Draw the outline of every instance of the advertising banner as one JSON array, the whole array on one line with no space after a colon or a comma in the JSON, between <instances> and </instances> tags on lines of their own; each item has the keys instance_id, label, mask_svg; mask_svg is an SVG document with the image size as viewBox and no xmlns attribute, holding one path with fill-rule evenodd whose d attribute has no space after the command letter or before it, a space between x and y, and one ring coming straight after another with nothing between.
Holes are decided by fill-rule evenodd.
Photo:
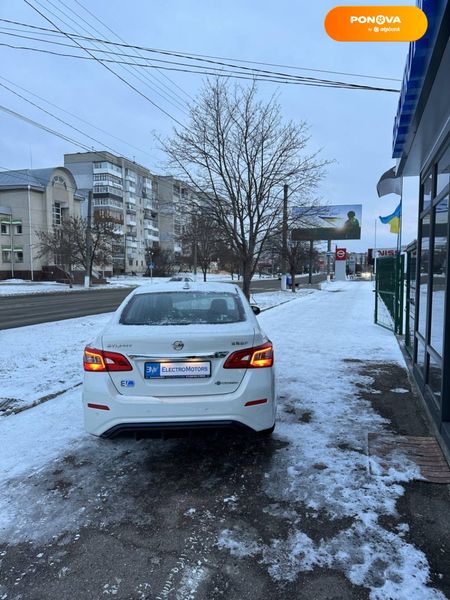
<instances>
[{"instance_id":1,"label":"advertising banner","mask_svg":"<svg viewBox=\"0 0 450 600\"><path fill-rule=\"evenodd\" d=\"M361 238L362 205L331 205L322 207L293 207L292 212L292 216L301 220L303 215L305 224L300 227L292 229L292 241L315 240L356 240Z\"/></svg>"}]
</instances>

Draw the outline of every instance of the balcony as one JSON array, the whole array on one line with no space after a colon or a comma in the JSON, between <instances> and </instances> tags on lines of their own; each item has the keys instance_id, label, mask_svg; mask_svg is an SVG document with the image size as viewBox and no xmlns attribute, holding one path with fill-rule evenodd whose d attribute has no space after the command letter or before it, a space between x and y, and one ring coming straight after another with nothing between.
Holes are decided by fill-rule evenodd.
<instances>
[{"instance_id":1,"label":"balcony","mask_svg":"<svg viewBox=\"0 0 450 600\"><path fill-rule=\"evenodd\" d=\"M122 171L121 167L114 165L110 163L102 163L104 164L100 167L93 166L93 173L98 174L102 173L111 174L117 177L121 177L122 175Z\"/></svg>"},{"instance_id":2,"label":"balcony","mask_svg":"<svg viewBox=\"0 0 450 600\"><path fill-rule=\"evenodd\" d=\"M123 198L123 190L118 187L114 187L111 185L105 185L100 182L94 182L93 191L94 195L104 195L108 194L122 198Z\"/></svg>"},{"instance_id":3,"label":"balcony","mask_svg":"<svg viewBox=\"0 0 450 600\"><path fill-rule=\"evenodd\" d=\"M137 211L135 205L128 203L126 205L126 213L130 215L136 215Z\"/></svg>"},{"instance_id":4,"label":"balcony","mask_svg":"<svg viewBox=\"0 0 450 600\"><path fill-rule=\"evenodd\" d=\"M93 206L94 210L102 210L110 209L115 211L122 214L123 208L123 204L116 200L106 198L102 199L98 199L94 198Z\"/></svg>"},{"instance_id":5,"label":"balcony","mask_svg":"<svg viewBox=\"0 0 450 600\"><path fill-rule=\"evenodd\" d=\"M137 226L137 223L135 218L131 216L127 216L126 223L126 224L130 226L135 227Z\"/></svg>"},{"instance_id":6,"label":"balcony","mask_svg":"<svg viewBox=\"0 0 450 600\"><path fill-rule=\"evenodd\" d=\"M158 230L158 227L156 222L152 220L144 218L143 225L144 225L144 229L151 229Z\"/></svg>"}]
</instances>

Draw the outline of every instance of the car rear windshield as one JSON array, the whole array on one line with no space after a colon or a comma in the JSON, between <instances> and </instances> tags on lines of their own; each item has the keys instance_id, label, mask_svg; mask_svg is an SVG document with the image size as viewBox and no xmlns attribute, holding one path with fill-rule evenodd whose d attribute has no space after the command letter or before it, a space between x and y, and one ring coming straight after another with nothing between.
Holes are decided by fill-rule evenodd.
<instances>
[{"instance_id":1,"label":"car rear windshield","mask_svg":"<svg viewBox=\"0 0 450 600\"><path fill-rule=\"evenodd\" d=\"M127 325L176 325L232 323L241 321L245 321L245 312L241 301L238 295L233 293L199 292L188 292L157 292L134 295L125 307L120 318L120 323Z\"/></svg>"}]
</instances>

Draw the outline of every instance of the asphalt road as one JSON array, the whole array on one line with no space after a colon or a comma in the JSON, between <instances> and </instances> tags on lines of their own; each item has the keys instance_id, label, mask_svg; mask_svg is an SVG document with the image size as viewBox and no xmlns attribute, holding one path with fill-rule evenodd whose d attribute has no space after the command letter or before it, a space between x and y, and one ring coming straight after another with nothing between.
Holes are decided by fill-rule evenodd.
<instances>
[{"instance_id":1,"label":"asphalt road","mask_svg":"<svg viewBox=\"0 0 450 600\"><path fill-rule=\"evenodd\" d=\"M5 296L0 298L0 329L5 329L77 317L114 311L121 302L130 292L130 288L114 288L110 289L97 289L64 293L48 293L28 295Z\"/></svg>"},{"instance_id":2,"label":"asphalt road","mask_svg":"<svg viewBox=\"0 0 450 600\"><path fill-rule=\"evenodd\" d=\"M93 289L76 291L65 293L49 293L0 297L0 329L5 329L90 315L111 312L115 310L133 288L127 288ZM252 282L251 291L256 294L280 289L280 280L256 279ZM313 284L323 280L325 275L313 275ZM299 282L303 283L307 282L307 275L297 278Z\"/></svg>"}]
</instances>

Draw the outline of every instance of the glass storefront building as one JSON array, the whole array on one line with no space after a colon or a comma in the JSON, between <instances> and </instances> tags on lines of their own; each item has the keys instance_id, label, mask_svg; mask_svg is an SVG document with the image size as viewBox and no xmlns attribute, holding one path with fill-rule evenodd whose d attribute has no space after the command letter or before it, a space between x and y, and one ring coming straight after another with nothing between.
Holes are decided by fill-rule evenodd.
<instances>
[{"instance_id":1,"label":"glass storefront building","mask_svg":"<svg viewBox=\"0 0 450 600\"><path fill-rule=\"evenodd\" d=\"M450 145L450 0L422 0L418 5L427 15L429 25L427 35L410 45L394 129L393 155L397 160L397 176L420 176L418 227L417 240L409 256L410 301L407 308L408 339L414 375L431 414L444 442L450 451L450 300L449 239Z\"/></svg>"}]
</instances>

